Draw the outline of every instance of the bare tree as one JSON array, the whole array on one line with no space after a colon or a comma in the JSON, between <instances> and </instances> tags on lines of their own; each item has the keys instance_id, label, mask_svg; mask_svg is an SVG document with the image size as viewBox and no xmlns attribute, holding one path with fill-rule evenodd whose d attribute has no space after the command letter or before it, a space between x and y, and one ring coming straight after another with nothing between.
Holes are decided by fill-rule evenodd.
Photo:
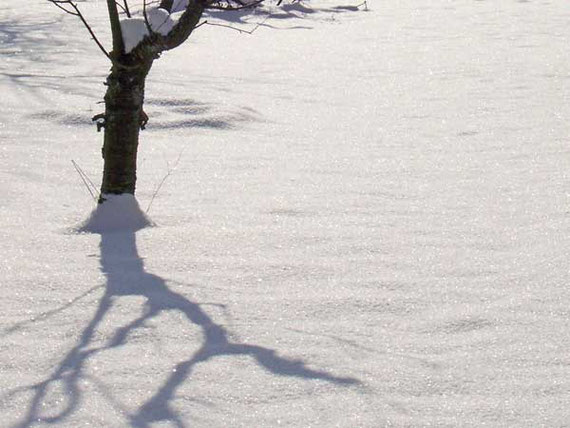
<instances>
[{"instance_id":1,"label":"bare tree","mask_svg":"<svg viewBox=\"0 0 570 428\"><path fill-rule=\"evenodd\" d=\"M102 151L104 167L99 203L103 203L107 194L134 194L136 185L137 152L140 132L146 125L148 118L143 109L146 78L155 60L160 57L161 53L176 48L185 42L199 23L204 12L209 9L228 11L255 7L266 0L161 0L149 5L146 0L142 0L142 18L133 18L131 5L128 0L106 0L112 39L112 48L109 52L97 38L75 0L47 0L67 13L79 18L97 45L111 63L111 70L106 80L107 91L104 98L105 112L94 117L99 129L104 129L104 142ZM136 35L141 35L139 41Z\"/></svg>"}]
</instances>

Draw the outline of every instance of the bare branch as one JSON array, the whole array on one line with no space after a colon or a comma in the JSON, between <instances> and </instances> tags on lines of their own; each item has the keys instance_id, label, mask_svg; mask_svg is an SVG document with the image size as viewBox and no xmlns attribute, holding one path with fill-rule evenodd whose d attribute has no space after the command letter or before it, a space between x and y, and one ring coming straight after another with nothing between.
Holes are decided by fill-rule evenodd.
<instances>
[{"instance_id":1,"label":"bare branch","mask_svg":"<svg viewBox=\"0 0 570 428\"><path fill-rule=\"evenodd\" d=\"M117 7L124 13L126 14L126 10L122 4L116 2Z\"/></svg>"},{"instance_id":2,"label":"bare branch","mask_svg":"<svg viewBox=\"0 0 570 428\"><path fill-rule=\"evenodd\" d=\"M259 22L255 25L253 29L249 30L245 30L229 25L224 24L210 23L206 21L199 25L204 25L204 24L212 26L222 27L231 29L239 32L240 33L245 33L250 35L254 33L258 28L264 25L267 20L271 18L272 15L267 15L267 17L260 22Z\"/></svg>"},{"instance_id":3,"label":"bare branch","mask_svg":"<svg viewBox=\"0 0 570 428\"><path fill-rule=\"evenodd\" d=\"M47 0L49 1L57 7L62 10L66 13L75 16L77 16L77 13L69 10L65 8L62 4L62 3L66 4L68 3L67 1L61 2L63 1L51 0Z\"/></svg>"},{"instance_id":4,"label":"bare branch","mask_svg":"<svg viewBox=\"0 0 570 428\"><path fill-rule=\"evenodd\" d=\"M115 58L122 54L124 50L124 45L118 11L117 6L115 0L107 0L107 3L113 43L113 49L112 53L114 54Z\"/></svg>"},{"instance_id":5,"label":"bare branch","mask_svg":"<svg viewBox=\"0 0 570 428\"><path fill-rule=\"evenodd\" d=\"M202 0L190 0L190 1L184 12L177 23L167 36L161 37L162 50L170 50L176 48L186 40L187 40L190 35L198 24L206 5L205 6L206 1Z\"/></svg>"},{"instance_id":6,"label":"bare branch","mask_svg":"<svg viewBox=\"0 0 570 428\"><path fill-rule=\"evenodd\" d=\"M147 8L147 0L143 0L143 16L145 24L150 35L151 34L153 33L150 23L148 19Z\"/></svg>"},{"instance_id":7,"label":"bare branch","mask_svg":"<svg viewBox=\"0 0 570 428\"><path fill-rule=\"evenodd\" d=\"M124 7L123 7L128 18L131 18L131 13L129 7L128 2L129 1L125 0L122 2L124 3ZM146 2L146 0L145 0L145 4Z\"/></svg>"},{"instance_id":8,"label":"bare branch","mask_svg":"<svg viewBox=\"0 0 570 428\"><path fill-rule=\"evenodd\" d=\"M202 22L194 27L194 30L202 26L207 24L208 23L206 20Z\"/></svg>"},{"instance_id":9,"label":"bare branch","mask_svg":"<svg viewBox=\"0 0 570 428\"><path fill-rule=\"evenodd\" d=\"M249 3L245 3L239 0L233 0L235 1L228 0L224 1L217 0L211 1L205 6L205 9L215 10L230 11L240 10L244 9L253 8L258 5L264 2L266 0L257 0ZM237 4L237 6L233 4Z\"/></svg>"},{"instance_id":10,"label":"bare branch","mask_svg":"<svg viewBox=\"0 0 570 428\"><path fill-rule=\"evenodd\" d=\"M92 38L99 48L107 58L111 60L111 56L104 47L97 37L89 24L81 12L76 4L71 0L46 0L48 1L64 11L69 14L76 16L80 19L84 26L90 34ZM63 5L68 5L75 11L71 11L65 8Z\"/></svg>"}]
</instances>

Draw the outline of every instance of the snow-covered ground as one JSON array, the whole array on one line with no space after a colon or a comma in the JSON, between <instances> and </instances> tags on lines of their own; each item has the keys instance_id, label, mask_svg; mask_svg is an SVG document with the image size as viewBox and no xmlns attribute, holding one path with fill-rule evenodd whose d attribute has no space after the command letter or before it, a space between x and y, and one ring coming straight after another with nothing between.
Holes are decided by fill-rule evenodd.
<instances>
[{"instance_id":1,"label":"snow-covered ground","mask_svg":"<svg viewBox=\"0 0 570 428\"><path fill-rule=\"evenodd\" d=\"M266 20L263 14L207 19L249 30L262 23L252 35L214 26L201 26L185 46L164 55L154 66L147 84L148 129L142 133L137 200L155 225L141 230L94 234L77 232L95 206L72 163L73 159L98 187L101 174L101 140L89 118L102 111L103 82L109 65L78 21L42 0L0 3L0 281L0 427L205 427L570 426L570 124L570 9L567 1L368 0L369 11L331 10L334 1L313 0L317 13L303 14L297 8ZM106 45L105 1L79 3ZM127 208L137 213L136 201L126 201Z\"/></svg>"}]
</instances>

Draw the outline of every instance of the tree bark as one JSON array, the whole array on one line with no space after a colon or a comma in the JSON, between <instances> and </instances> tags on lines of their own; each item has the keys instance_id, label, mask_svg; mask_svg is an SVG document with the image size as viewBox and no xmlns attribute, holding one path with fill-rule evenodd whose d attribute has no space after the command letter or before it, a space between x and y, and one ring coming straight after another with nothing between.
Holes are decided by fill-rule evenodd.
<instances>
[{"instance_id":1,"label":"tree bark","mask_svg":"<svg viewBox=\"0 0 570 428\"><path fill-rule=\"evenodd\" d=\"M117 55L123 52L124 48L122 33L118 11L117 7L116 0L107 0L107 4L113 45L113 52Z\"/></svg>"},{"instance_id":2,"label":"tree bark","mask_svg":"<svg viewBox=\"0 0 570 428\"><path fill-rule=\"evenodd\" d=\"M105 97L105 106L104 143L102 151L104 166L100 202L104 202L106 194L120 194L125 193L134 194L136 183L136 171L137 155L140 129L145 115L143 111L145 80L152 65L152 60L148 60L134 67L125 67L117 64L112 67L111 72L107 79L107 91Z\"/></svg>"},{"instance_id":3,"label":"tree bark","mask_svg":"<svg viewBox=\"0 0 570 428\"><path fill-rule=\"evenodd\" d=\"M164 51L172 49L183 43L190 35L198 23L206 4L207 0L190 0L189 4L175 27L166 37L154 32L127 55L124 51L124 46L118 12L115 0L107 0L113 41L113 50L110 55L112 62L111 72L106 81L107 89L105 97L104 130L104 143L102 153L104 161L104 169L99 203L103 203L106 195L112 194L135 193L137 156L140 128L146 121L146 116L143 110L145 81L154 60ZM173 5L170 1L169 8Z\"/></svg>"}]
</instances>

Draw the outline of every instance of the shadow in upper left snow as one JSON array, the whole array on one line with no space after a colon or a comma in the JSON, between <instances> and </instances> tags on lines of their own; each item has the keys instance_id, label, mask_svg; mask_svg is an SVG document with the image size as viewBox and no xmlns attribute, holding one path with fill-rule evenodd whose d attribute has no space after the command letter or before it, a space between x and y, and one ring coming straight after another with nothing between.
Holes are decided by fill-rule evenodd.
<instances>
[{"instance_id":1,"label":"shadow in upper left snow","mask_svg":"<svg viewBox=\"0 0 570 428\"><path fill-rule=\"evenodd\" d=\"M100 268L106 279L105 290L91 319L83 329L75 346L66 353L56 365L51 374L43 381L10 393L32 392L25 416L14 428L28 428L41 423L53 425L66 421L84 405L89 402L81 382L95 379L86 372L87 362L98 354L126 345L129 341L129 336L148 322L166 311L178 311L192 325L200 329L202 337L200 344L189 342L187 347L193 350L185 360L181 361L171 370L167 372L161 384L145 402L132 411L115 398L103 393L104 398L127 419L128 427L146 428L157 422L167 422L179 428L188 427L187 422L173 404L177 389L189 380L196 366L207 363L218 357L231 356L248 356L261 367L275 376L285 376L308 380L323 380L339 386L360 385L360 381L351 377L336 376L323 370L310 369L303 360L291 359L278 355L277 350L253 344L232 341L226 328L213 320L198 302L192 301L185 296L170 289L164 279L145 270L143 260L138 254L135 230L108 232L101 229L100 258ZM126 296L144 297L144 312L125 325L118 326L104 343L98 346L95 337L105 317L109 315L120 299ZM62 401L49 396L55 394L63 394L65 404L57 410L49 409L46 413L46 403Z\"/></svg>"}]
</instances>

